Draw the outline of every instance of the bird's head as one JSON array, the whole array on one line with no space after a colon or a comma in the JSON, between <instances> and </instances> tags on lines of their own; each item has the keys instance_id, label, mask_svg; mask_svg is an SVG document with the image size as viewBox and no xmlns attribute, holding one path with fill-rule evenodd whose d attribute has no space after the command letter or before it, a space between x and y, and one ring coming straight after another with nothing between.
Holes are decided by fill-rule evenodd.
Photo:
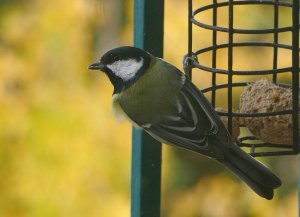
<instances>
[{"instance_id":1,"label":"bird's head","mask_svg":"<svg viewBox=\"0 0 300 217\"><path fill-rule=\"evenodd\" d=\"M89 66L88 68L94 70L100 70L106 73L114 87L114 94L119 93L129 87L137 81L146 71L150 65L151 59L151 55L145 51L138 48L128 46L124 46L110 50L101 57L100 61Z\"/></svg>"}]
</instances>

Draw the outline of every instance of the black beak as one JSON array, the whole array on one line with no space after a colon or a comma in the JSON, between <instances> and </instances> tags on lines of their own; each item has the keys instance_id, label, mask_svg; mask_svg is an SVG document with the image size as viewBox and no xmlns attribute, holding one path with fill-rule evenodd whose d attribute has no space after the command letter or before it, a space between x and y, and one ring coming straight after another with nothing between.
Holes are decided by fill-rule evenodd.
<instances>
[{"instance_id":1,"label":"black beak","mask_svg":"<svg viewBox=\"0 0 300 217\"><path fill-rule=\"evenodd\" d=\"M91 64L88 68L88 69L95 70L102 70L102 72L105 68L107 66L99 62L97 63Z\"/></svg>"}]
</instances>

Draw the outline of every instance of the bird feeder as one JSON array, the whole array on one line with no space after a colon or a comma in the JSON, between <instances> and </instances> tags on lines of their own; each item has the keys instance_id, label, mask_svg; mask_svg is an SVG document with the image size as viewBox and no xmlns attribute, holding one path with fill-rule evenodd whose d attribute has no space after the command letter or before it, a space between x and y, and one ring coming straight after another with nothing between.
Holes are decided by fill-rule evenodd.
<instances>
[{"instance_id":1,"label":"bird feeder","mask_svg":"<svg viewBox=\"0 0 300 217\"><path fill-rule=\"evenodd\" d=\"M209 86L201 87L202 92L208 95L213 106L217 107L219 101L225 97L218 97L221 91L226 93L227 109L215 109L223 119L229 131L233 136L237 119L242 133L235 139L237 144L242 147L248 147L251 156L264 156L291 155L299 153L299 125L298 121L299 99L299 1L259 0L232 0L219 2L215 0L210 4L193 7L194 0L189 0L188 27L188 52L184 59L184 67L188 76L192 79L197 73L208 76L211 81ZM272 58L258 59L253 65L261 61L268 61L270 68L259 68L243 69L237 66L237 61L244 62L238 54L238 50L246 48L258 51L267 48ZM268 16L266 20L259 20L259 23L268 23L262 28L253 29L249 27L247 23L243 24L241 17L237 17L236 11L242 7L251 10L253 6L269 8L264 16ZM195 40L203 37L195 34L197 28L205 29L211 36L211 42L202 47L196 48ZM283 57L292 59L288 65L282 66L279 62L283 52L291 52L290 57ZM220 17L220 11L226 11L228 23L224 26L224 17ZM217 64L225 58L227 62L225 67L221 67ZM289 34L290 40L280 40L283 34ZM238 108L234 103L236 98L240 98L240 104ZM211 14L212 18L211 22L207 22L207 13ZM287 20L290 25L284 26L281 18ZM203 61L205 55L209 54L210 61ZM226 38L225 42L220 40L221 37ZM220 55L221 51L227 55ZM286 139L275 138L279 136ZM285 82L281 81L283 76Z\"/></svg>"}]
</instances>

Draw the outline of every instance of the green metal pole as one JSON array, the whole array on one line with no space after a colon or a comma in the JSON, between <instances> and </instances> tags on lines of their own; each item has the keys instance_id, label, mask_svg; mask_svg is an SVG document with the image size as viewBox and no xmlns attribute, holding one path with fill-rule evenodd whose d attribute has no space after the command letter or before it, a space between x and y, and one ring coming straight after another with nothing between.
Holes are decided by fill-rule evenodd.
<instances>
[{"instance_id":1,"label":"green metal pole","mask_svg":"<svg viewBox=\"0 0 300 217\"><path fill-rule=\"evenodd\" d=\"M161 144L145 132L134 128L133 131L132 154L132 170L131 193L131 217L159 217L160 215L161 178ZM150 52L156 56L161 57L163 56L163 33L164 11L164 0L135 0L134 9L134 43L135 47L138 47Z\"/></svg>"}]
</instances>

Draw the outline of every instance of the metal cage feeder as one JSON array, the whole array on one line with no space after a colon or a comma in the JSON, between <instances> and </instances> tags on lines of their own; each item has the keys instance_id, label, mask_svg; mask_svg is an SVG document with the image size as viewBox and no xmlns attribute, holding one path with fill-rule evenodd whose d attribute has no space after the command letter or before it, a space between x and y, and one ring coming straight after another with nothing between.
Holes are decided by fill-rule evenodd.
<instances>
[{"instance_id":1,"label":"metal cage feeder","mask_svg":"<svg viewBox=\"0 0 300 217\"><path fill-rule=\"evenodd\" d=\"M228 121L227 128L232 134L233 118L245 118L268 117L279 115L292 115L292 144L274 144L262 141L253 135L240 135L237 140L237 144L242 147L249 147L249 151L252 156L266 156L289 155L298 154L300 149L299 142L299 125L298 121L299 99L299 0L294 0L290 2L285 2L277 0L235 0L219 2L215 0L210 4L193 9L193 0L189 0L188 27L188 52L184 59L184 66L187 74L191 79L197 68L197 73L210 73L211 79L211 85L202 89L202 93L209 93L211 103L215 108L218 101L217 93L221 90L227 90L227 112L218 111L219 115L227 117ZM247 78L269 76L272 83L281 86L286 86L292 89L292 108L277 111L245 113L246 112L233 111L233 96L234 88L240 88L255 82L250 79L246 81L239 82L235 82L233 78L237 76ZM272 28L251 29L249 28L235 28L234 21L234 15L237 6L247 7L252 5L272 7L273 14L271 18L272 20ZM272 49L272 68L268 69L250 70L235 70L234 63L236 60L234 53L235 49L240 48L267 48ZM212 36L211 45L202 48L193 50L194 43L193 42L193 28L200 28L208 30ZM292 56L291 64L287 67L278 67L278 63L279 49L286 49L290 51ZM266 41L253 40L249 41L240 41L234 40L236 35L248 35L272 35L272 40ZM292 11L290 18L292 25L280 27L280 8L288 8ZM219 57L218 51L222 49L227 49L227 65L226 69L218 67L217 61ZM228 17L228 26L226 27L219 25L218 12L222 7L222 10L227 9ZM212 14L212 24L208 24L200 20L197 16L211 10ZM287 33L291 34L291 43L281 43L279 37L281 33ZM279 83L278 74L287 74L291 81L287 84ZM211 52L211 62L209 65L202 62L201 55ZM228 38L227 43L218 43L218 36L225 33ZM227 77L227 83L220 84L217 82L220 75ZM246 127L242 125L239 127Z\"/></svg>"}]
</instances>

